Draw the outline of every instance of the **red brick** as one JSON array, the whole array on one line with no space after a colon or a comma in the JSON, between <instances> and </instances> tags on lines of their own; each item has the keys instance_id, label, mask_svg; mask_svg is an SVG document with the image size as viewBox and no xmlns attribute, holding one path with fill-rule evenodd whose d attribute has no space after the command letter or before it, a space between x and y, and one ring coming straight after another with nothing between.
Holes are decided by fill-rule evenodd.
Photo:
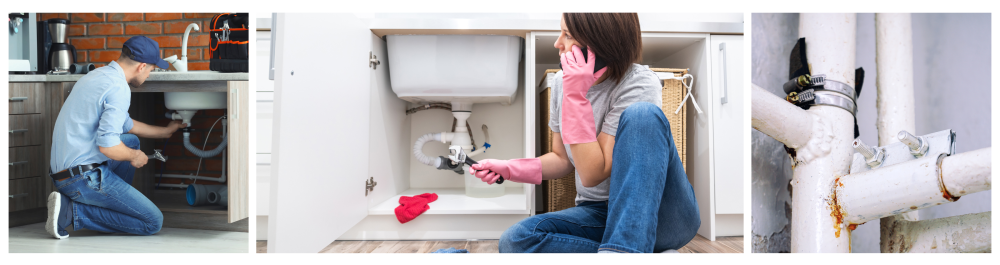
<instances>
[{"instance_id":1,"label":"red brick","mask_svg":"<svg viewBox=\"0 0 1000 265\"><path fill-rule=\"evenodd\" d=\"M188 65L188 70L209 70L209 62L189 62Z\"/></svg>"},{"instance_id":2,"label":"red brick","mask_svg":"<svg viewBox=\"0 0 1000 265\"><path fill-rule=\"evenodd\" d=\"M76 38L70 40L71 44L77 49L105 49L105 38L101 37L95 37L93 38Z\"/></svg>"},{"instance_id":3,"label":"red brick","mask_svg":"<svg viewBox=\"0 0 1000 265\"><path fill-rule=\"evenodd\" d=\"M119 35L123 34L122 24L113 23L111 24L93 24L89 25L88 30L89 35L93 36L96 35Z\"/></svg>"},{"instance_id":4,"label":"red brick","mask_svg":"<svg viewBox=\"0 0 1000 265\"><path fill-rule=\"evenodd\" d=\"M181 37L177 36L158 36L154 37L151 37L151 39L157 42L160 48L167 48L180 47L181 41Z\"/></svg>"},{"instance_id":5,"label":"red brick","mask_svg":"<svg viewBox=\"0 0 1000 265\"><path fill-rule=\"evenodd\" d=\"M212 18L218 14L219 13L184 13L184 17L187 18Z\"/></svg>"},{"instance_id":6,"label":"red brick","mask_svg":"<svg viewBox=\"0 0 1000 265\"><path fill-rule=\"evenodd\" d=\"M72 13L71 18L71 22L74 23L104 22L104 13Z\"/></svg>"},{"instance_id":7,"label":"red brick","mask_svg":"<svg viewBox=\"0 0 1000 265\"><path fill-rule=\"evenodd\" d=\"M111 22L134 21L142 21L143 19L143 14L141 13L108 13L107 16L107 21Z\"/></svg>"},{"instance_id":8,"label":"red brick","mask_svg":"<svg viewBox=\"0 0 1000 265\"><path fill-rule=\"evenodd\" d=\"M192 22L193 21L179 21L177 22L163 22L164 26L163 26L165 34L177 34L184 33L188 25L192 23L201 24L196 21ZM199 28L202 31L206 29L199 24ZM192 33L197 32L192 29Z\"/></svg>"},{"instance_id":9,"label":"red brick","mask_svg":"<svg viewBox=\"0 0 1000 265\"><path fill-rule=\"evenodd\" d=\"M84 63L88 62L87 59L87 52L85 51L77 51L77 63Z\"/></svg>"},{"instance_id":10,"label":"red brick","mask_svg":"<svg viewBox=\"0 0 1000 265\"><path fill-rule=\"evenodd\" d=\"M182 13L146 13L146 21L152 21L173 20L182 19Z\"/></svg>"},{"instance_id":11,"label":"red brick","mask_svg":"<svg viewBox=\"0 0 1000 265\"><path fill-rule=\"evenodd\" d=\"M107 48L110 49L119 49L123 47L123 43L127 41L130 37L129 37L108 36L110 37L107 37Z\"/></svg>"},{"instance_id":12,"label":"red brick","mask_svg":"<svg viewBox=\"0 0 1000 265\"><path fill-rule=\"evenodd\" d=\"M204 110L204 114L208 116L213 116L217 117L222 116L226 114L225 110L221 109L218 109L214 110Z\"/></svg>"},{"instance_id":13,"label":"red brick","mask_svg":"<svg viewBox=\"0 0 1000 265\"><path fill-rule=\"evenodd\" d=\"M85 36L86 34L86 26L81 24L70 24L68 27L67 32L68 36Z\"/></svg>"},{"instance_id":14,"label":"red brick","mask_svg":"<svg viewBox=\"0 0 1000 265\"><path fill-rule=\"evenodd\" d=\"M69 19L69 15L66 13L41 13L37 14L36 19L38 21L44 21L49 19L56 18Z\"/></svg>"},{"instance_id":15,"label":"red brick","mask_svg":"<svg viewBox=\"0 0 1000 265\"><path fill-rule=\"evenodd\" d=\"M138 24L129 24L125 26L125 34L132 35L161 34L161 23L140 23Z\"/></svg>"},{"instance_id":16,"label":"red brick","mask_svg":"<svg viewBox=\"0 0 1000 265\"><path fill-rule=\"evenodd\" d=\"M162 54L164 55L160 58L164 58L169 57L173 55L177 55L178 58L182 58L182 54L181 49L164 49ZM188 60L201 60L201 50L199 49L188 49Z\"/></svg>"},{"instance_id":17,"label":"red brick","mask_svg":"<svg viewBox=\"0 0 1000 265\"><path fill-rule=\"evenodd\" d=\"M193 35L189 35L188 46L189 47L201 46L206 47L210 45L210 35L208 34L201 34L197 35L191 34Z\"/></svg>"},{"instance_id":18,"label":"red brick","mask_svg":"<svg viewBox=\"0 0 1000 265\"><path fill-rule=\"evenodd\" d=\"M90 54L91 62L110 62L115 60L120 57L121 51L91 51Z\"/></svg>"}]
</instances>

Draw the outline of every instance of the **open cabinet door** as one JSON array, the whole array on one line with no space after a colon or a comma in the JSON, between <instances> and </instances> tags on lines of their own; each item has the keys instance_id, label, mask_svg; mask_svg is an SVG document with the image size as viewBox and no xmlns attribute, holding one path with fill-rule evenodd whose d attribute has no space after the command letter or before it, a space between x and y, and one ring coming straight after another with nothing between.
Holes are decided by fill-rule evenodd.
<instances>
[{"instance_id":1,"label":"open cabinet door","mask_svg":"<svg viewBox=\"0 0 1000 265\"><path fill-rule=\"evenodd\" d=\"M227 85L228 89L228 111L227 115L229 126L227 136L229 143L227 153L228 158L227 163L229 179L227 183L228 193L228 222L232 223L247 218L249 214L249 119L249 81L229 81Z\"/></svg>"},{"instance_id":2,"label":"open cabinet door","mask_svg":"<svg viewBox=\"0 0 1000 265\"><path fill-rule=\"evenodd\" d=\"M368 215L364 184L368 174L369 140L369 80L372 69L368 67L371 46L370 31L352 14L280 14L276 16L274 52L275 79L272 163L268 236L268 252L318 252Z\"/></svg>"},{"instance_id":3,"label":"open cabinet door","mask_svg":"<svg viewBox=\"0 0 1000 265\"><path fill-rule=\"evenodd\" d=\"M715 173L715 193L716 199L715 214L743 214L744 153L745 143L744 135L747 127L744 108L745 90L743 86L743 35L712 35L711 42L714 78L716 98L712 100L713 108L714 139ZM720 224L718 218L715 223Z\"/></svg>"}]
</instances>

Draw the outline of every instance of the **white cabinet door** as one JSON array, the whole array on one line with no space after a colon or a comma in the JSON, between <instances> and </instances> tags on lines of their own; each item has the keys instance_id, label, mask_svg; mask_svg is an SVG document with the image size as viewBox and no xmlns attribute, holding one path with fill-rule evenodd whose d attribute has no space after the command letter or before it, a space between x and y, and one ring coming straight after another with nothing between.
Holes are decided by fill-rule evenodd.
<instances>
[{"instance_id":1,"label":"white cabinet door","mask_svg":"<svg viewBox=\"0 0 1000 265\"><path fill-rule=\"evenodd\" d=\"M367 215L364 185L368 174L370 69L368 65L371 44L370 31L352 14L278 14L275 41L275 68L274 123L272 157L272 172L268 235L268 252L318 252Z\"/></svg>"},{"instance_id":2,"label":"white cabinet door","mask_svg":"<svg viewBox=\"0 0 1000 265\"><path fill-rule=\"evenodd\" d=\"M714 141L713 147L715 184L715 214L743 214L743 202L744 138L748 125L744 113L744 97L745 93L743 84L743 35L711 35L711 44L713 83L716 98L712 100L713 108L712 114L713 119Z\"/></svg>"},{"instance_id":3,"label":"white cabinet door","mask_svg":"<svg viewBox=\"0 0 1000 265\"><path fill-rule=\"evenodd\" d=\"M392 90L389 77L390 70L386 42L374 34L370 34L373 54L380 64L371 73L370 107L369 142L369 175L377 184L367 197L369 205L377 205L395 196L410 187L409 176L412 143L410 143L410 119L406 115L407 102L399 98Z\"/></svg>"}]
</instances>

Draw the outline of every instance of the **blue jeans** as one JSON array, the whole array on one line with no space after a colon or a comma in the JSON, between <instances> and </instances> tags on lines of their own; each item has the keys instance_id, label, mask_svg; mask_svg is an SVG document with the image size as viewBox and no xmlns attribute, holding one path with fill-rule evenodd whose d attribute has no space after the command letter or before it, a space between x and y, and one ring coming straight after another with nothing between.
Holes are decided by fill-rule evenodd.
<instances>
[{"instance_id":1,"label":"blue jeans","mask_svg":"<svg viewBox=\"0 0 1000 265\"><path fill-rule=\"evenodd\" d=\"M72 201L71 205L73 214L72 222L74 231L84 228L97 231L127 233L141 235L151 235L156 233L162 228L163 216L159 209L147 198L140 192L131 186L135 168L127 161L108 160L106 164L80 175L75 175L62 181L56 181L55 185L60 193L68 197ZM139 138L132 134L122 134L120 138L124 145L133 149L139 149Z\"/></svg>"},{"instance_id":2,"label":"blue jeans","mask_svg":"<svg viewBox=\"0 0 1000 265\"><path fill-rule=\"evenodd\" d=\"M500 238L499 249L501 253L521 253L528 252L551 253L583 253L608 252L643 253L660 252L670 249L679 249L693 239L701 223L695 195L685 173L670 131L669 124L660 107L647 103L635 103L627 108L621 116L614 146L608 202L583 202L574 207L560 211L537 215L524 219L505 231Z\"/></svg>"}]
</instances>

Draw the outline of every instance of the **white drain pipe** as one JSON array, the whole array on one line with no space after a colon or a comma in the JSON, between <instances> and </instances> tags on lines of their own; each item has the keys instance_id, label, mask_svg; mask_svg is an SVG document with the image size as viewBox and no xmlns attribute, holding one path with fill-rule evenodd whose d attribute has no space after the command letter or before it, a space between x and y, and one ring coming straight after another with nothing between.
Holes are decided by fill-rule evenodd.
<instances>
[{"instance_id":1,"label":"white drain pipe","mask_svg":"<svg viewBox=\"0 0 1000 265\"><path fill-rule=\"evenodd\" d=\"M849 224L860 224L883 217L891 216L957 201L961 191L963 195L990 189L990 147L951 156L944 154L925 156L919 159L847 176L840 178L835 185L836 193L844 221ZM889 230L894 222L886 219Z\"/></svg>"},{"instance_id":2,"label":"white drain pipe","mask_svg":"<svg viewBox=\"0 0 1000 265\"><path fill-rule=\"evenodd\" d=\"M882 232L882 244L881 253L931 253L935 252L946 253L990 252L992 239L991 234L991 212L983 212L937 219L917 221L915 222L900 220L887 224L887 231Z\"/></svg>"},{"instance_id":3,"label":"white drain pipe","mask_svg":"<svg viewBox=\"0 0 1000 265\"><path fill-rule=\"evenodd\" d=\"M816 105L806 111L814 116L813 132L806 148L797 149L792 184L795 193L792 199L792 217L791 248L792 252L804 252L845 253L850 251L850 233L837 210L836 198L833 194L832 186L836 178L848 174L853 150L854 119L853 114L844 109L832 106ZM828 80L840 81L852 87L856 86L854 73L856 50L856 14L800 14L799 37L805 37L808 48L806 54L811 66L812 75L825 74Z\"/></svg>"},{"instance_id":4,"label":"white drain pipe","mask_svg":"<svg viewBox=\"0 0 1000 265\"><path fill-rule=\"evenodd\" d=\"M810 139L814 122L811 116L804 110L797 106L790 104L783 99L773 95L768 91L754 84L752 87L752 127L762 132L783 143L790 148L797 149L805 146Z\"/></svg>"},{"instance_id":5,"label":"white drain pipe","mask_svg":"<svg viewBox=\"0 0 1000 265\"><path fill-rule=\"evenodd\" d=\"M941 182L942 175L939 165L947 156L942 154L923 157L919 159L847 176L841 177L835 186L839 208L846 224L860 224L881 218L900 214L955 201L945 190Z\"/></svg>"},{"instance_id":6,"label":"white drain pipe","mask_svg":"<svg viewBox=\"0 0 1000 265\"><path fill-rule=\"evenodd\" d=\"M881 14L875 14L876 39L877 99L876 104L878 114L876 124L878 131L878 146L885 146L899 141L896 135L901 131L916 132L914 103L912 27L910 14ZM914 221L919 220L917 212L908 212L899 216L905 220Z\"/></svg>"},{"instance_id":7,"label":"white drain pipe","mask_svg":"<svg viewBox=\"0 0 1000 265\"><path fill-rule=\"evenodd\" d=\"M961 196L991 189L991 147L954 155L944 160L941 166L944 185L951 196L959 197ZM949 177L951 176L961 176L959 177Z\"/></svg>"}]
</instances>

